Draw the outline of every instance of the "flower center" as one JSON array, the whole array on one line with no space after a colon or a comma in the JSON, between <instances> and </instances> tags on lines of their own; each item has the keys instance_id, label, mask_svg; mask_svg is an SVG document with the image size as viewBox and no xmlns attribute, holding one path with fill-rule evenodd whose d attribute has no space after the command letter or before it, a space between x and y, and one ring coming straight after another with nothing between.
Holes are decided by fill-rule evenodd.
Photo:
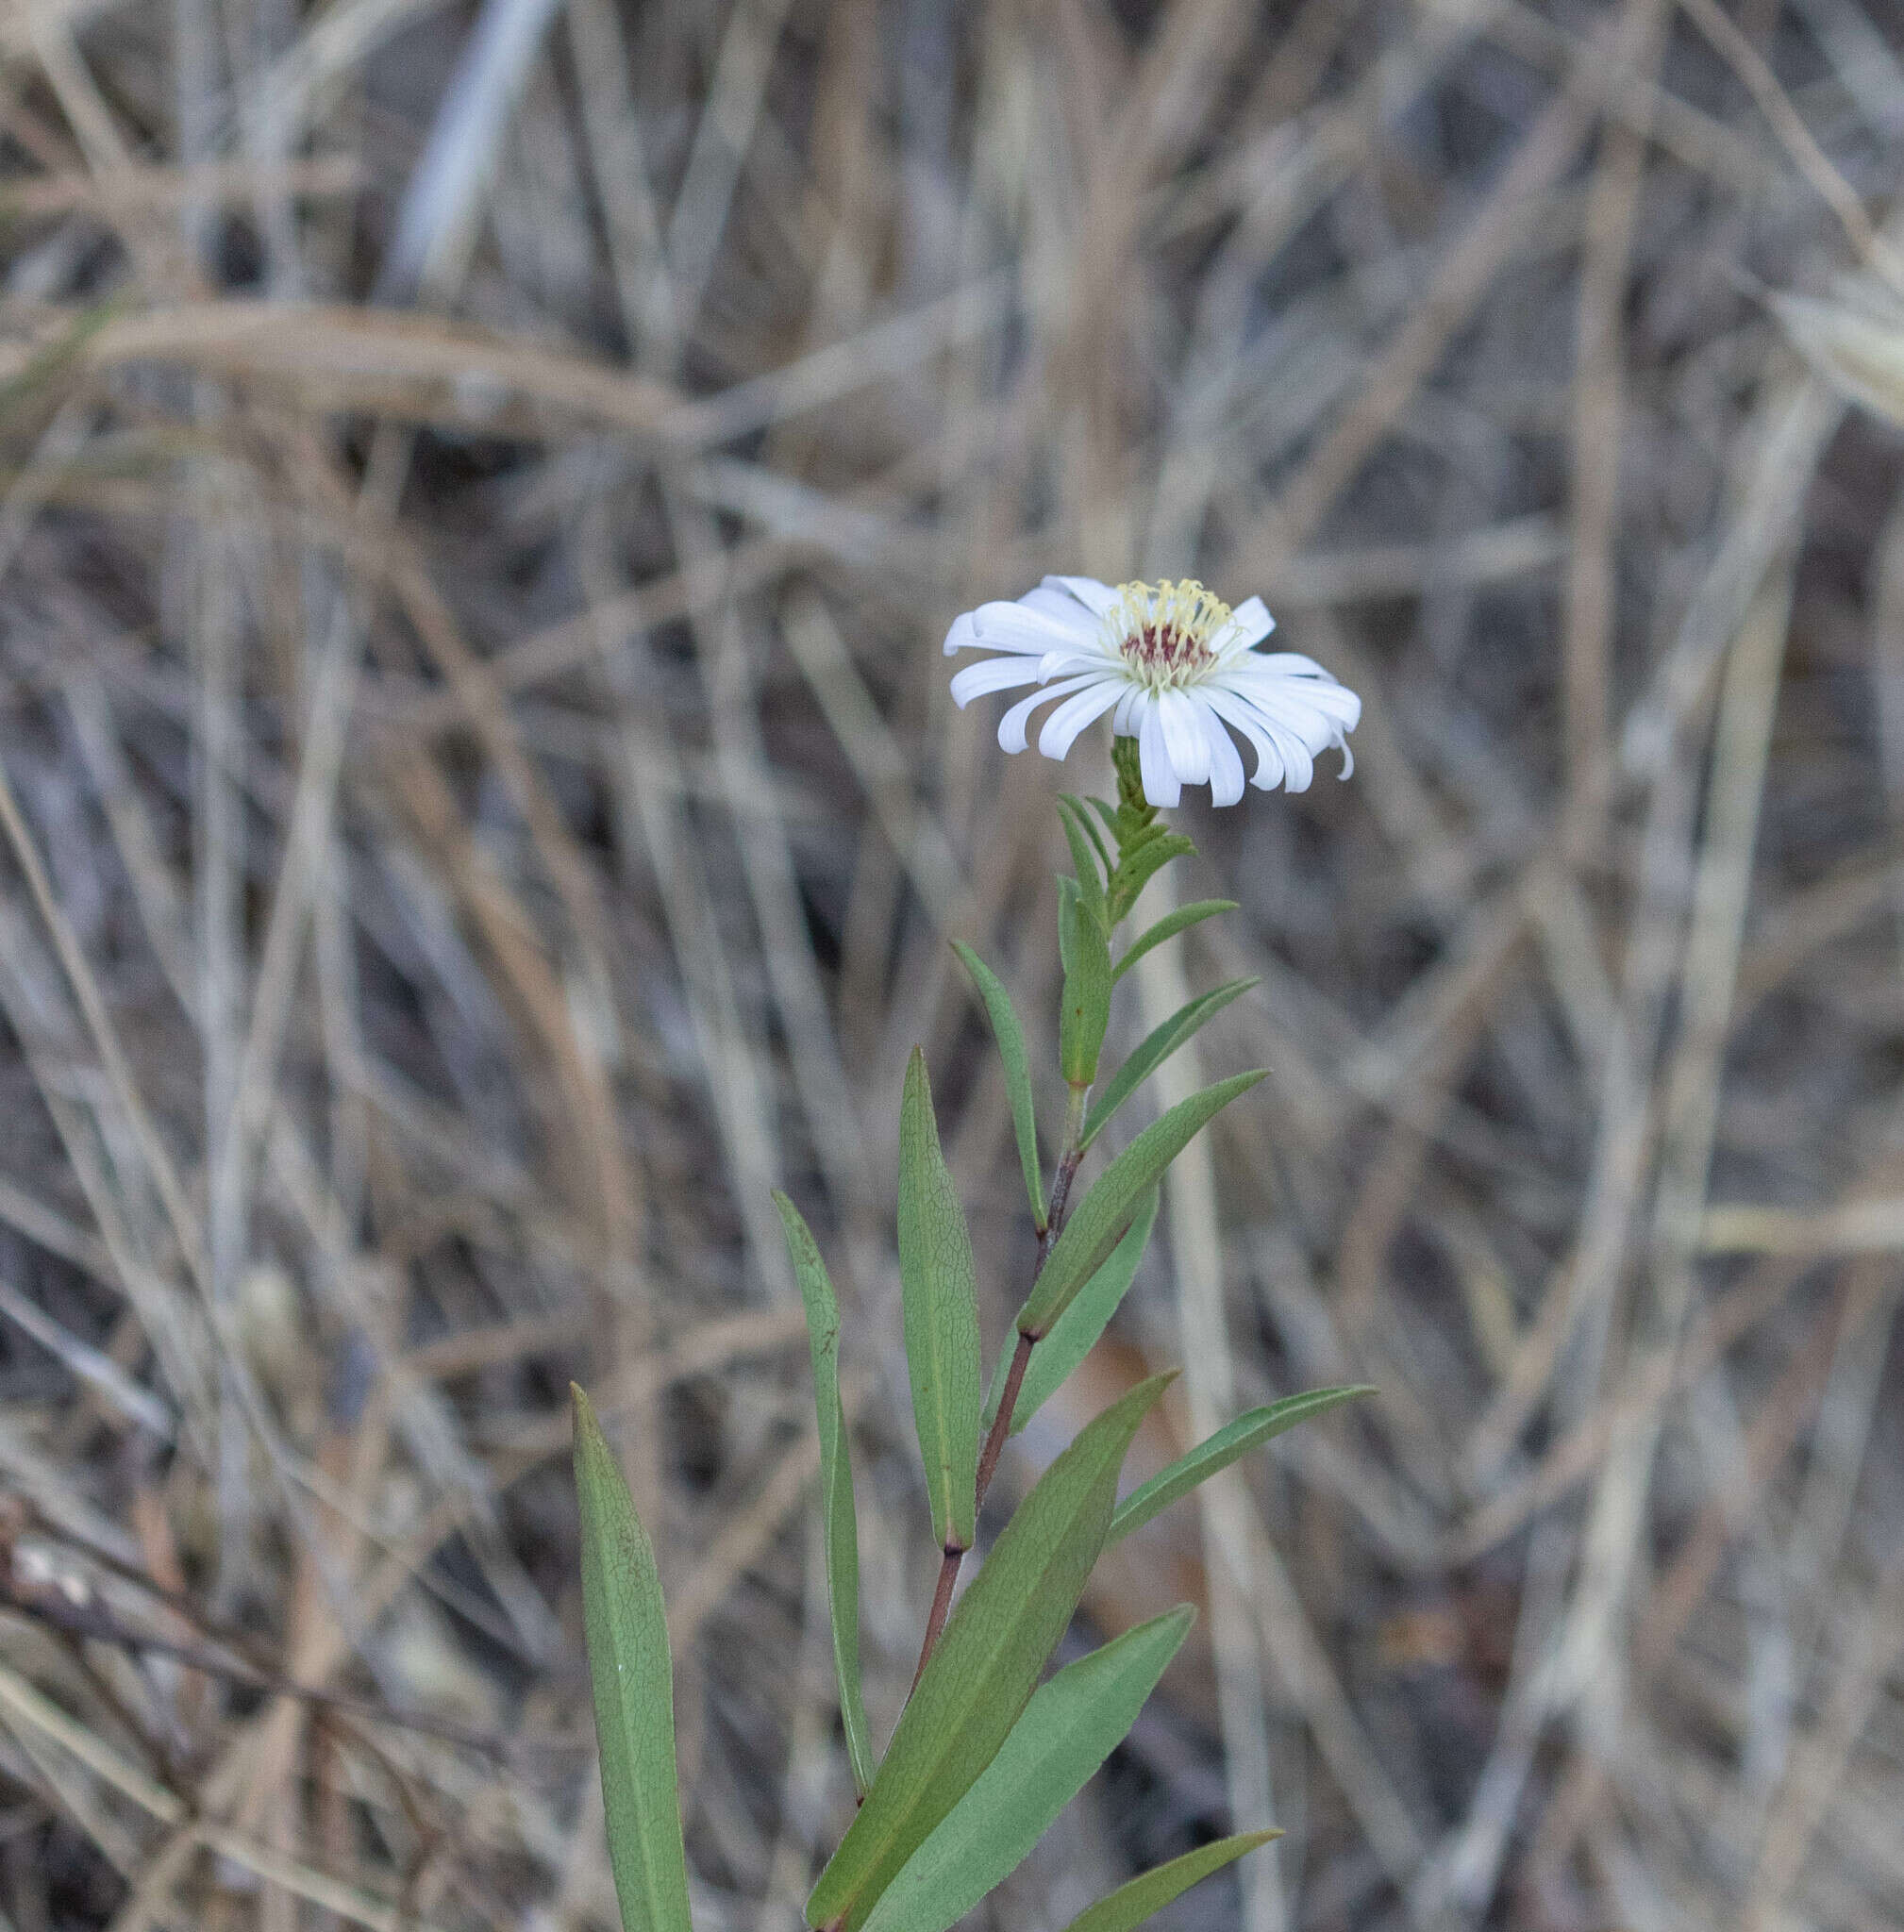
<instances>
[{"instance_id":1,"label":"flower center","mask_svg":"<svg viewBox=\"0 0 1904 1932\"><path fill-rule=\"evenodd\" d=\"M1154 586L1138 580L1118 586L1118 600L1104 619L1110 636L1134 680L1152 690L1184 685L1199 678L1216 659L1211 641L1231 619L1231 608L1194 579L1164 580Z\"/></svg>"}]
</instances>

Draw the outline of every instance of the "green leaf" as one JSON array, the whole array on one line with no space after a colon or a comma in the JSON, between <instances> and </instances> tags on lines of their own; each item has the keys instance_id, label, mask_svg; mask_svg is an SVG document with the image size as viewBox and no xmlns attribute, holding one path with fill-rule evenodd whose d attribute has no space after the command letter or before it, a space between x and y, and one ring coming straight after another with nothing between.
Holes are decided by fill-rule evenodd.
<instances>
[{"instance_id":1,"label":"green leaf","mask_svg":"<svg viewBox=\"0 0 1904 1932\"><path fill-rule=\"evenodd\" d=\"M860 1659L857 1527L847 1429L839 1385L839 1310L835 1292L814 1238L787 1194L775 1190L773 1198L783 1222L788 1250L805 1306L812 1366L821 1458L820 1490L834 1658L847 1751L856 1788L862 1796L874 1775L875 1764L863 1706Z\"/></svg>"},{"instance_id":2,"label":"green leaf","mask_svg":"<svg viewBox=\"0 0 1904 1932\"><path fill-rule=\"evenodd\" d=\"M1118 1070L1088 1113L1080 1138L1080 1151L1089 1147L1113 1114L1145 1078L1215 1014L1261 981L1253 976L1231 981L1192 1000L1151 1031Z\"/></svg>"},{"instance_id":3,"label":"green leaf","mask_svg":"<svg viewBox=\"0 0 1904 1932\"><path fill-rule=\"evenodd\" d=\"M865 1932L944 1932L1019 1866L1058 1815L1132 1727L1145 1701L1195 1620L1187 1604L1147 1622L1061 1671L1037 1690L991 1764L901 1870L867 1918Z\"/></svg>"},{"instance_id":4,"label":"green leaf","mask_svg":"<svg viewBox=\"0 0 1904 1932\"><path fill-rule=\"evenodd\" d=\"M1107 1540L1107 1547L1150 1520L1169 1505L1253 1449L1300 1423L1325 1413L1350 1399L1376 1392L1370 1384L1307 1391L1252 1410L1236 1419L1132 1492L1115 1511Z\"/></svg>"},{"instance_id":5,"label":"green leaf","mask_svg":"<svg viewBox=\"0 0 1904 1932\"><path fill-rule=\"evenodd\" d=\"M906 1074L901 1111L897 1231L904 1318L904 1339L935 1536L943 1548L970 1548L975 1533L978 1412L983 1386L973 1253L965 1218L942 1152L923 1051L915 1046Z\"/></svg>"},{"instance_id":6,"label":"green leaf","mask_svg":"<svg viewBox=\"0 0 1904 1932\"><path fill-rule=\"evenodd\" d=\"M1227 1866L1248 1852L1282 1835L1278 1829L1264 1829L1219 1840L1144 1874L1091 1906L1072 1922L1065 1932L1128 1932L1203 1878Z\"/></svg>"},{"instance_id":7,"label":"green leaf","mask_svg":"<svg viewBox=\"0 0 1904 1932\"><path fill-rule=\"evenodd\" d=\"M1069 794L1060 794L1059 811L1083 899L1101 927L1104 924L1105 895L1103 879L1113 868L1098 834L1077 799ZM1103 876L1094 860L1102 860Z\"/></svg>"},{"instance_id":8,"label":"green leaf","mask_svg":"<svg viewBox=\"0 0 1904 1932\"><path fill-rule=\"evenodd\" d=\"M585 1634L594 1704L610 1855L625 1932L692 1932L676 1776L671 1659L662 1597L651 1544L636 1514L626 1482L585 1393L572 1384L575 1467L579 1505Z\"/></svg>"},{"instance_id":9,"label":"green leaf","mask_svg":"<svg viewBox=\"0 0 1904 1932\"><path fill-rule=\"evenodd\" d=\"M1018 1331L1035 1338L1045 1336L1080 1289L1104 1263L1133 1221L1144 1199L1188 1141L1223 1107L1266 1076L1261 1070L1222 1080L1179 1103L1141 1134L1107 1168L1069 1221L1050 1253L1016 1322Z\"/></svg>"},{"instance_id":10,"label":"green leaf","mask_svg":"<svg viewBox=\"0 0 1904 1932\"><path fill-rule=\"evenodd\" d=\"M1235 909L1238 902L1220 900L1206 900L1183 906L1159 919L1132 942L1116 963L1113 970L1113 983L1151 949L1207 919Z\"/></svg>"},{"instance_id":11,"label":"green leaf","mask_svg":"<svg viewBox=\"0 0 1904 1932\"><path fill-rule=\"evenodd\" d=\"M806 1918L816 1928L843 1919L846 1932L857 1932L892 1879L995 1757L1032 1692L1044 1663L1068 1624L1109 1525L1121 1463L1136 1429L1172 1377L1162 1374L1142 1384L1094 1420L1049 1467L1008 1523L978 1574L956 1607L903 1714L866 1800L809 1898Z\"/></svg>"},{"instance_id":12,"label":"green leaf","mask_svg":"<svg viewBox=\"0 0 1904 1932\"><path fill-rule=\"evenodd\" d=\"M1117 874L1108 890L1107 923L1113 927L1134 906L1147 881L1171 859L1194 852L1194 842L1182 834L1165 833L1144 839L1141 844L1127 845L1121 855Z\"/></svg>"},{"instance_id":13,"label":"green leaf","mask_svg":"<svg viewBox=\"0 0 1904 1932\"><path fill-rule=\"evenodd\" d=\"M1043 1189L1028 1059L1023 1033L1007 990L971 946L955 940L952 946L973 980L984 1005L1001 1057L1021 1165L1037 1231L1043 1235L1047 1224L1047 1211Z\"/></svg>"},{"instance_id":14,"label":"green leaf","mask_svg":"<svg viewBox=\"0 0 1904 1932\"><path fill-rule=\"evenodd\" d=\"M1060 1032L1061 1067L1067 1084L1085 1090L1095 1080L1097 1062L1108 1024L1111 983L1111 969L1106 932L1096 914L1084 903L1077 881L1061 876L1059 935L1064 983Z\"/></svg>"},{"instance_id":15,"label":"green leaf","mask_svg":"<svg viewBox=\"0 0 1904 1932\"><path fill-rule=\"evenodd\" d=\"M1018 1434L1040 1407L1075 1370L1096 1342L1129 1287L1148 1240L1158 1209L1159 1192L1154 1188L1141 1205L1135 1219L1110 1256L1031 1353L1013 1411L1010 1433ZM988 1428L1001 1400L1012 1351L1002 1352L981 1421Z\"/></svg>"}]
</instances>

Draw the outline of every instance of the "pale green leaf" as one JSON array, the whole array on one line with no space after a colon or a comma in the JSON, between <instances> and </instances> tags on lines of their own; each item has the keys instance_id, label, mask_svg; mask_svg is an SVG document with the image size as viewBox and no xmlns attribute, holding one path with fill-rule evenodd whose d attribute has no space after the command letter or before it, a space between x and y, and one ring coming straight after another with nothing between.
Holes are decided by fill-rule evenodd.
<instances>
[{"instance_id":1,"label":"pale green leaf","mask_svg":"<svg viewBox=\"0 0 1904 1932\"><path fill-rule=\"evenodd\" d=\"M1058 1238L1017 1319L1018 1332L1037 1338L1045 1335L1081 1288L1105 1262L1132 1222L1144 1198L1189 1140L1223 1107L1266 1076L1256 1070L1221 1081L1177 1104L1131 1142L1099 1177Z\"/></svg>"},{"instance_id":2,"label":"pale green leaf","mask_svg":"<svg viewBox=\"0 0 1904 1932\"><path fill-rule=\"evenodd\" d=\"M1107 890L1107 924L1113 928L1134 907L1145 884L1162 867L1176 858L1192 854L1195 849L1192 841L1184 835L1165 832L1154 824L1146 826L1140 837L1123 843L1117 871Z\"/></svg>"},{"instance_id":3,"label":"pale green leaf","mask_svg":"<svg viewBox=\"0 0 1904 1932\"><path fill-rule=\"evenodd\" d=\"M1158 1211L1158 1190L1151 1190L1124 1237L1031 1353L1013 1410L1010 1433L1018 1434L1045 1400L1067 1379L1099 1339L1129 1287L1142 1257ZM1001 1400L1012 1351L1002 1350L981 1422L988 1428Z\"/></svg>"},{"instance_id":4,"label":"pale green leaf","mask_svg":"<svg viewBox=\"0 0 1904 1932\"><path fill-rule=\"evenodd\" d=\"M1043 1234L1048 1222L1043 1187L1028 1058L1022 1030L1007 990L971 946L955 940L952 946L971 976L984 1005L1000 1053L1021 1165L1037 1231Z\"/></svg>"},{"instance_id":5,"label":"pale green leaf","mask_svg":"<svg viewBox=\"0 0 1904 1932\"><path fill-rule=\"evenodd\" d=\"M943 1548L970 1548L975 1533L978 1416L983 1385L973 1252L965 1217L941 1148L923 1051L915 1047L907 1069L901 1111L897 1231L904 1318L904 1339L934 1533Z\"/></svg>"},{"instance_id":6,"label":"pale green leaf","mask_svg":"<svg viewBox=\"0 0 1904 1932\"><path fill-rule=\"evenodd\" d=\"M1215 1014L1261 981L1256 976L1234 980L1193 999L1150 1032L1112 1076L1087 1114L1080 1138L1080 1148L1088 1148L1119 1108L1143 1081Z\"/></svg>"},{"instance_id":7,"label":"pale green leaf","mask_svg":"<svg viewBox=\"0 0 1904 1932\"><path fill-rule=\"evenodd\" d=\"M1108 1025L1111 985L1111 970L1106 931L1098 917L1083 900L1077 881L1061 875L1058 881L1060 896L1059 940L1064 980L1060 1028L1060 1058L1064 1079L1074 1088L1088 1089L1096 1077L1097 1062Z\"/></svg>"},{"instance_id":8,"label":"pale green leaf","mask_svg":"<svg viewBox=\"0 0 1904 1932\"><path fill-rule=\"evenodd\" d=\"M580 1521L584 1624L597 1729L609 1850L625 1932L692 1932L676 1777L671 1659L662 1597L652 1548L635 1511L626 1482L583 1391L573 1387L574 1450Z\"/></svg>"},{"instance_id":9,"label":"pale green leaf","mask_svg":"<svg viewBox=\"0 0 1904 1932\"><path fill-rule=\"evenodd\" d=\"M1088 815L1075 798L1065 793L1059 798L1059 813L1067 841L1082 899L1101 929L1105 923L1105 899L1104 877L1111 869L1109 857ZM1097 859L1103 860L1103 874L1098 871Z\"/></svg>"},{"instance_id":10,"label":"pale green leaf","mask_svg":"<svg viewBox=\"0 0 1904 1932\"><path fill-rule=\"evenodd\" d=\"M1195 1613L1187 1604L1137 1627L1058 1673L1037 1690L991 1764L900 1871L866 1921L865 1932L944 1932L1018 1867L1055 1819L1129 1731L1145 1701L1191 1627Z\"/></svg>"},{"instance_id":11,"label":"pale green leaf","mask_svg":"<svg viewBox=\"0 0 1904 1932\"><path fill-rule=\"evenodd\" d=\"M859 1565L853 1484L846 1424L839 1383L840 1320L837 1298L814 1238L791 1200L777 1190L772 1195L783 1222L789 1254L805 1305L812 1367L821 1457L820 1493L834 1657L847 1752L856 1787L862 1795L872 1780L875 1766L861 1692L858 1596Z\"/></svg>"},{"instance_id":12,"label":"pale green leaf","mask_svg":"<svg viewBox=\"0 0 1904 1932\"><path fill-rule=\"evenodd\" d=\"M1281 1836L1278 1830L1265 1829L1222 1839L1143 1874L1092 1906L1071 1922L1065 1932L1132 1932L1134 1928L1196 1883L1260 1846Z\"/></svg>"},{"instance_id":13,"label":"pale green leaf","mask_svg":"<svg viewBox=\"0 0 1904 1932\"><path fill-rule=\"evenodd\" d=\"M1130 1533L1214 1474L1271 1439L1351 1399L1376 1392L1370 1385L1356 1385L1302 1391L1242 1415L1133 1491L1115 1511L1106 1546Z\"/></svg>"},{"instance_id":14,"label":"pale green leaf","mask_svg":"<svg viewBox=\"0 0 1904 1932\"><path fill-rule=\"evenodd\" d=\"M1093 1421L1048 1468L1009 1522L976 1579L959 1601L903 1714L866 1800L810 1896L806 1917L816 1928L843 1919L846 1932L857 1932L887 1886L996 1756L1035 1687L1044 1665L1070 1621L1110 1522L1119 1470L1133 1434L1172 1377L1162 1374L1142 1384Z\"/></svg>"},{"instance_id":15,"label":"pale green leaf","mask_svg":"<svg viewBox=\"0 0 1904 1932\"><path fill-rule=\"evenodd\" d=\"M1113 983L1148 952L1160 944L1207 919L1236 909L1238 902L1208 900L1183 906L1161 917L1135 940L1117 961L1113 970Z\"/></svg>"}]
</instances>

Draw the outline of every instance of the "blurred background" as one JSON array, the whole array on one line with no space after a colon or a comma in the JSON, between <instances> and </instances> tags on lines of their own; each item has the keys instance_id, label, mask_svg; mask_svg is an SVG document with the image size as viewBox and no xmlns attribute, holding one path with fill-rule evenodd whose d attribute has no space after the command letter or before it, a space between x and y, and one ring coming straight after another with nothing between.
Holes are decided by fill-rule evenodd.
<instances>
[{"instance_id":1,"label":"blurred background","mask_svg":"<svg viewBox=\"0 0 1904 1932\"><path fill-rule=\"evenodd\" d=\"M954 711L939 642L956 612L1058 572L1201 575L1363 694L1353 779L1178 815L1202 846L1182 891L1243 901L1121 997L1118 1041L1217 977L1258 973L1176 1077L1272 1070L1186 1158L1114 1336L1003 1466L1016 1492L1080 1419L1150 1367L1189 1364L1147 1464L1244 1407L1313 1383L1367 1379L1380 1395L1281 1441L1125 1547L1088 1597L1074 1650L1187 1594L1206 1615L1131 1740L983 1919L1053 1930L1136 1866L1273 1817L1288 1837L1170 1910L1189 1928L1874 1928L1904 1925L1904 270L1884 213L1904 157L1904 15L1884 0L10 0L0 37L0 1928L582 1929L614 1924L581 1653L566 1387L593 1389L656 1537L669 1596L697 1924L785 1932L853 1807L834 1717L806 1344L768 1190L788 1187L819 1232L844 1301L874 1732L896 1717L936 1571L911 1436L890 1234L900 1071L923 1041L978 1249L988 1350L1003 1339L1031 1256L1001 1077L948 937L993 960L1051 1063L1058 788L1106 790L1109 748L1006 758L993 704Z\"/></svg>"}]
</instances>

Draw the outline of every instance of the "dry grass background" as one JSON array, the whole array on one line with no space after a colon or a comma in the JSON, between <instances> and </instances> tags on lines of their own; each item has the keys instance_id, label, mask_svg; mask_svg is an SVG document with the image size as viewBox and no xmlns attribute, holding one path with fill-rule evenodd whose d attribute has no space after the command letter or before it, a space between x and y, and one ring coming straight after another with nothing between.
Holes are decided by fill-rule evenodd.
<instances>
[{"instance_id":1,"label":"dry grass background","mask_svg":"<svg viewBox=\"0 0 1904 1932\"><path fill-rule=\"evenodd\" d=\"M1904 151L1904 22L1890 0L13 0L0 16L0 1927L576 1927L613 1924L579 1639L564 1390L582 1376L617 1431L669 1583L698 1923L783 1932L852 1804L833 1730L804 1347L767 1190L787 1184L820 1228L847 1302L875 1730L895 1714L935 1570L913 1468L888 1228L902 1056L924 1040L977 1229L994 1346L1027 1260L1001 1084L945 937L977 942L1042 1027L1053 1008L1054 770L950 710L937 641L953 612L1058 567L1261 589L1299 647L1366 694L1354 781L1183 816L1205 846L1193 885L1245 903L1144 982L1122 1028L1223 972L1264 977L1199 1043L1205 1070L1274 1069L1179 1172L1132 1307L1070 1419L1144 1364L1189 1360L1177 1432L1295 1386L1365 1376L1381 1399L1284 1441L1110 1571L1086 1607L1101 1634L1186 1589L1210 1607L1194 1657L990 1920L1054 1926L1131 1866L1274 1811L1283 1845L1176 1907L1174 1927L1873 1928L1904 1924L1904 1370L1896 1332L1904 1232L1904 448L1808 371L1763 298L1898 271L1879 222Z\"/></svg>"}]
</instances>

